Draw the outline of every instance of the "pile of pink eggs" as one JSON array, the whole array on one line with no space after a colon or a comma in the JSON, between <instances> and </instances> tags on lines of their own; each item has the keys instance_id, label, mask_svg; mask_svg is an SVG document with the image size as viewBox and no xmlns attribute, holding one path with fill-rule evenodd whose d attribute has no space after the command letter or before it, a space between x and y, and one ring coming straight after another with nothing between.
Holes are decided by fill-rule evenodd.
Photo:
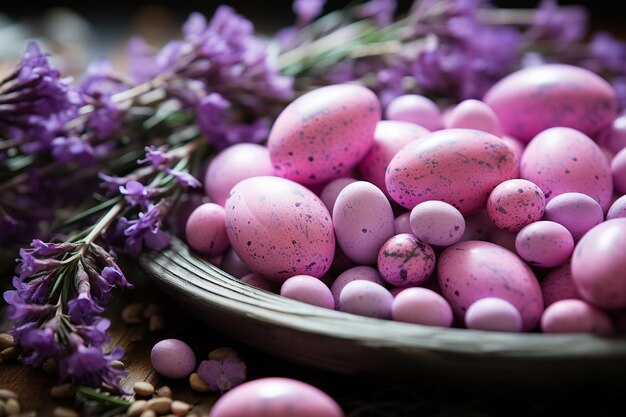
<instances>
[{"instance_id":1,"label":"pile of pink eggs","mask_svg":"<svg viewBox=\"0 0 626 417\"><path fill-rule=\"evenodd\" d=\"M376 94L359 85L345 84L322 87L300 96L280 113L265 144L236 144L211 158L205 176L205 191L211 202L196 207L186 222L186 242L225 271L251 285L305 303L364 316L434 326L510 332L579 333L611 334L626 331L626 115L618 115L615 93L607 82L592 72L568 65L539 65L514 72L494 85L482 100L465 100L444 111L426 97L408 94L393 100L383 112Z\"/></svg>"}]
</instances>

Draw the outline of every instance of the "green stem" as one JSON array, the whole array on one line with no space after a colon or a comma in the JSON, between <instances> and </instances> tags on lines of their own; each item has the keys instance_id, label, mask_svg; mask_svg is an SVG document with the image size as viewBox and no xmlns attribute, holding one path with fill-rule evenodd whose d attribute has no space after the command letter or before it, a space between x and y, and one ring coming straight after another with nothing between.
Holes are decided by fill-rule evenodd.
<instances>
[{"instance_id":1,"label":"green stem","mask_svg":"<svg viewBox=\"0 0 626 417\"><path fill-rule=\"evenodd\" d=\"M77 390L80 394L87 398L98 402L104 404L112 405L126 408L130 406L132 402L119 397L117 397L102 393L87 387L81 387Z\"/></svg>"}]
</instances>

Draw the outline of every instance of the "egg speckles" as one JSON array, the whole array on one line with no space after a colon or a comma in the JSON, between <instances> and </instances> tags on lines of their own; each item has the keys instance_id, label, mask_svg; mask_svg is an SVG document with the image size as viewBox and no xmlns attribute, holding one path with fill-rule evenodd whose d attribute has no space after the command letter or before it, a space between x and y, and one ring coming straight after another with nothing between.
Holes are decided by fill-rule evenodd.
<instances>
[{"instance_id":1,"label":"egg speckles","mask_svg":"<svg viewBox=\"0 0 626 417\"><path fill-rule=\"evenodd\" d=\"M225 204L227 234L233 248L250 270L262 277L281 283L291 276L304 274L320 277L327 272L332 262L335 249L335 237L330 214L319 198L305 187L287 179L261 176L247 179L234 186Z\"/></svg>"},{"instance_id":2,"label":"egg speckles","mask_svg":"<svg viewBox=\"0 0 626 417\"><path fill-rule=\"evenodd\" d=\"M365 87L348 84L341 84L319 88L303 95L287 106L281 113L272 127L268 141L270 156L276 175L304 184L317 184L340 176L350 171L368 151L373 142L374 131L381 118L381 106L375 94Z\"/></svg>"}]
</instances>

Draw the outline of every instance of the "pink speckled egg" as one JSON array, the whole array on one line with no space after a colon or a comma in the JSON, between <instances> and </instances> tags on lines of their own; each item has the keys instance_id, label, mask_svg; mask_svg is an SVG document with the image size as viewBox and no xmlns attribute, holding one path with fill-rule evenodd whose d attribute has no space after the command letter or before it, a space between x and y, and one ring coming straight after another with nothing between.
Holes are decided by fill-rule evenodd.
<instances>
[{"instance_id":1,"label":"pink speckled egg","mask_svg":"<svg viewBox=\"0 0 626 417\"><path fill-rule=\"evenodd\" d=\"M451 205L442 201L432 200L420 203L413 208L410 214L410 225L412 233L419 239L426 243L437 246L448 246L455 243L461 239L465 230L465 219L458 209Z\"/></svg>"},{"instance_id":2,"label":"pink speckled egg","mask_svg":"<svg viewBox=\"0 0 626 417\"><path fill-rule=\"evenodd\" d=\"M570 232L563 226L555 222L547 221L539 221L530 224L518 232L515 241L516 250L520 257L533 266L544 267L552 267L560 265L569 259L574 249L574 241Z\"/></svg>"},{"instance_id":3,"label":"pink speckled egg","mask_svg":"<svg viewBox=\"0 0 626 417\"><path fill-rule=\"evenodd\" d=\"M585 194L574 192L569 192L558 195L550 200L546 205L543 219L559 223L569 230L576 242L590 229L604 220L604 214L602 208L597 201Z\"/></svg>"},{"instance_id":4,"label":"pink speckled egg","mask_svg":"<svg viewBox=\"0 0 626 417\"><path fill-rule=\"evenodd\" d=\"M610 129L603 135L599 141L600 145L608 149L611 153L616 154L622 149L626 148L626 113L623 113L614 119Z\"/></svg>"},{"instance_id":5,"label":"pink speckled egg","mask_svg":"<svg viewBox=\"0 0 626 417\"><path fill-rule=\"evenodd\" d=\"M319 195L322 201L331 213L333 209L334 205L339 194L346 186L352 183L358 181L351 177L343 177L332 180L324 186Z\"/></svg>"},{"instance_id":6,"label":"pink speckled egg","mask_svg":"<svg viewBox=\"0 0 626 417\"><path fill-rule=\"evenodd\" d=\"M354 280L345 285L339 296L338 310L367 317L371 317L385 319L390 319L393 297L389 291L384 287L371 281L361 280Z\"/></svg>"},{"instance_id":7,"label":"pink speckled egg","mask_svg":"<svg viewBox=\"0 0 626 417\"><path fill-rule=\"evenodd\" d=\"M277 282L283 282L291 276L303 274L319 277L327 272L332 262L335 249L335 237L330 214L320 199L305 187L287 179L276 177L262 176L247 179L237 184L232 190L226 202L226 230L232 246L244 263L255 273L264 278Z\"/></svg>"},{"instance_id":8,"label":"pink speckled egg","mask_svg":"<svg viewBox=\"0 0 626 417\"><path fill-rule=\"evenodd\" d=\"M411 288L398 288L392 304L392 320L430 326L451 327L453 320L453 315L452 310L448 302L439 294L427 288L415 287Z\"/></svg>"},{"instance_id":9,"label":"pink speckled egg","mask_svg":"<svg viewBox=\"0 0 626 417\"><path fill-rule=\"evenodd\" d=\"M187 243L194 249L204 254L211 255L216 255L225 251L229 246L229 242L225 226L225 211L222 206L212 203L206 203L199 206L192 212L187 221L185 231Z\"/></svg>"},{"instance_id":10,"label":"pink speckled egg","mask_svg":"<svg viewBox=\"0 0 626 417\"><path fill-rule=\"evenodd\" d=\"M352 84L339 84L319 88L304 94L288 105L277 118L271 130L268 141L270 156L276 175L304 184L316 184L338 177L350 171L365 155L374 141L373 137L376 126L381 118L381 106L375 94L367 88Z\"/></svg>"},{"instance_id":11,"label":"pink speckled egg","mask_svg":"<svg viewBox=\"0 0 626 417\"><path fill-rule=\"evenodd\" d=\"M612 174L615 192L621 194L626 194L626 147L619 152L615 155L611 162L611 172Z\"/></svg>"},{"instance_id":12,"label":"pink speckled egg","mask_svg":"<svg viewBox=\"0 0 626 417\"><path fill-rule=\"evenodd\" d=\"M441 200L454 206L463 214L467 214L484 206L491 191L497 184L518 176L518 162L512 149L499 138L488 133L469 129L447 129L428 134L419 140L411 142L399 151L389 164L386 175L386 186L391 198L404 207L411 209L420 203L429 200Z\"/></svg>"},{"instance_id":13,"label":"pink speckled egg","mask_svg":"<svg viewBox=\"0 0 626 417\"><path fill-rule=\"evenodd\" d=\"M355 266L345 270L339 275L332 284L330 288L336 303L338 303L340 293L347 284L355 280L364 280L373 282L381 285L385 285L385 282L380 275L377 269L369 266Z\"/></svg>"},{"instance_id":14,"label":"pink speckled egg","mask_svg":"<svg viewBox=\"0 0 626 417\"><path fill-rule=\"evenodd\" d=\"M194 370L196 363L196 357L189 345L182 341L177 339L166 339L160 341L153 346L150 356L150 360L153 367L158 373L168 378L177 379L184 378L190 375Z\"/></svg>"},{"instance_id":15,"label":"pink speckled egg","mask_svg":"<svg viewBox=\"0 0 626 417\"><path fill-rule=\"evenodd\" d=\"M378 187L386 194L385 174L388 164L397 152L405 145L429 133L430 131L417 125L411 123L398 121L381 121L377 124L374 136L374 142L370 149L363 159L358 163L358 168L363 180L370 182Z\"/></svg>"},{"instance_id":16,"label":"pink speckled egg","mask_svg":"<svg viewBox=\"0 0 626 417\"><path fill-rule=\"evenodd\" d=\"M454 106L447 115L445 119L445 128L463 128L480 130L498 136L502 136L502 129L497 116L493 110L486 104L479 100L471 99L467 99Z\"/></svg>"},{"instance_id":17,"label":"pink speckled egg","mask_svg":"<svg viewBox=\"0 0 626 417\"><path fill-rule=\"evenodd\" d=\"M607 213L606 220L617 218L622 218L626 217L626 194L616 200L609 209Z\"/></svg>"},{"instance_id":18,"label":"pink speckled egg","mask_svg":"<svg viewBox=\"0 0 626 417\"><path fill-rule=\"evenodd\" d=\"M614 327L608 315L602 311L581 300L573 299L565 299L556 302L546 308L541 319L541 330L545 333L592 333L604 335L609 335L614 333Z\"/></svg>"},{"instance_id":19,"label":"pink speckled egg","mask_svg":"<svg viewBox=\"0 0 626 417\"><path fill-rule=\"evenodd\" d=\"M273 169L269 156L269 151L265 146L249 143L243 143L230 146L219 152L209 163L205 176L204 185L206 193L213 202L223 206L232 187L242 180L250 177L272 175Z\"/></svg>"},{"instance_id":20,"label":"pink speckled egg","mask_svg":"<svg viewBox=\"0 0 626 417\"><path fill-rule=\"evenodd\" d=\"M395 233L393 211L387 198L381 190L371 183L364 181L359 181L348 185L340 192L334 205L332 217L338 244L346 255L355 262L362 265L375 264L380 248Z\"/></svg>"},{"instance_id":21,"label":"pink speckled egg","mask_svg":"<svg viewBox=\"0 0 626 417\"><path fill-rule=\"evenodd\" d=\"M437 267L439 284L443 295L450 304L455 314L459 320L463 321L467 310L471 304L480 299L491 297L504 299L516 307L522 316L523 322L523 330L528 331L534 329L539 322L543 306L543 300L539 284L531 269L516 254L493 243L478 241L467 241L458 243L445 249L440 256Z\"/></svg>"},{"instance_id":22,"label":"pink speckled egg","mask_svg":"<svg viewBox=\"0 0 626 417\"><path fill-rule=\"evenodd\" d=\"M550 271L543 279L540 284L542 291L544 302L544 306L546 307L557 301L565 299L579 299L581 298L572 278L571 269L571 264L569 261Z\"/></svg>"},{"instance_id":23,"label":"pink speckled egg","mask_svg":"<svg viewBox=\"0 0 626 417\"><path fill-rule=\"evenodd\" d=\"M465 326L469 329L489 331L512 332L518 332L522 331L522 316L515 306L503 299L493 297L489 297L478 300L470 305L465 316Z\"/></svg>"},{"instance_id":24,"label":"pink speckled egg","mask_svg":"<svg viewBox=\"0 0 626 417\"><path fill-rule=\"evenodd\" d=\"M517 71L503 78L489 89L482 100L496 112L505 133L523 141L528 141L545 129L558 126L574 128L588 135L594 135L611 123L616 116L618 106L615 92L609 83L596 74L584 68L561 64L547 64L528 67Z\"/></svg>"},{"instance_id":25,"label":"pink speckled egg","mask_svg":"<svg viewBox=\"0 0 626 417\"><path fill-rule=\"evenodd\" d=\"M427 97L421 95L411 94L405 94L397 97L390 102L386 108L385 115L388 120L409 122L423 127L432 131L442 129L443 127L442 113L437 104Z\"/></svg>"},{"instance_id":26,"label":"pink speckled egg","mask_svg":"<svg viewBox=\"0 0 626 417\"><path fill-rule=\"evenodd\" d=\"M410 225L410 212L404 212L396 217L394 221L394 226L395 234L408 233L412 233Z\"/></svg>"},{"instance_id":27,"label":"pink speckled egg","mask_svg":"<svg viewBox=\"0 0 626 417\"><path fill-rule=\"evenodd\" d=\"M613 310L626 309L626 218L615 218L604 222L594 227L582 237L576 246L572 259L572 277L582 298L592 304L600 308Z\"/></svg>"},{"instance_id":28,"label":"pink speckled egg","mask_svg":"<svg viewBox=\"0 0 626 417\"><path fill-rule=\"evenodd\" d=\"M318 278L307 275L298 275L288 278L282 285L280 291L281 296L324 308L335 309L335 302L330 289Z\"/></svg>"},{"instance_id":29,"label":"pink speckled egg","mask_svg":"<svg viewBox=\"0 0 626 417\"><path fill-rule=\"evenodd\" d=\"M421 241L413 234L400 234L392 237L384 243L379 252L377 261L378 269L382 278L390 284L394 286L413 286L421 284L428 279L434 270L435 264L435 254L432 248L428 244Z\"/></svg>"},{"instance_id":30,"label":"pink speckled egg","mask_svg":"<svg viewBox=\"0 0 626 417\"><path fill-rule=\"evenodd\" d=\"M209 417L344 417L344 414L338 404L328 395L314 386L294 379L272 377L274 378L262 378L246 382L227 392L218 399L211 409Z\"/></svg>"},{"instance_id":31,"label":"pink speckled egg","mask_svg":"<svg viewBox=\"0 0 626 417\"><path fill-rule=\"evenodd\" d=\"M586 135L576 130L565 127L554 127L539 133L527 146L522 157L520 168L520 176L538 185L544 193L548 202L557 195L569 192L579 192L588 195L597 201L605 212L609 208L613 188L610 167L606 158L596 143Z\"/></svg>"},{"instance_id":32,"label":"pink speckled egg","mask_svg":"<svg viewBox=\"0 0 626 417\"><path fill-rule=\"evenodd\" d=\"M515 232L520 230L525 226L540 219L544 213L545 203L545 196L541 189L535 184L529 181L521 179L511 179L504 182L495 187L488 198L487 207L487 211L490 218L497 227L508 231Z\"/></svg>"}]
</instances>

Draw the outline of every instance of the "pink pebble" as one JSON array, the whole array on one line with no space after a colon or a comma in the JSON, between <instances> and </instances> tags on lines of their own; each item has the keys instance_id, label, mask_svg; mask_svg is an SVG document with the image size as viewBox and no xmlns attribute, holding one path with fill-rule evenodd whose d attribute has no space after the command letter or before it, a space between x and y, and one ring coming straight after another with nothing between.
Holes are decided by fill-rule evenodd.
<instances>
[{"instance_id":1,"label":"pink pebble","mask_svg":"<svg viewBox=\"0 0 626 417\"><path fill-rule=\"evenodd\" d=\"M320 198L324 204L328 209L331 214L336 200L341 191L348 185L357 181L356 179L349 177L342 177L333 180L327 183L322 189L320 193Z\"/></svg>"},{"instance_id":2,"label":"pink pebble","mask_svg":"<svg viewBox=\"0 0 626 417\"><path fill-rule=\"evenodd\" d=\"M385 114L387 120L403 121L413 123L432 131L442 129L443 125L441 111L437 105L430 99L424 96L412 94L406 94L398 97L391 101L387 107Z\"/></svg>"},{"instance_id":3,"label":"pink pebble","mask_svg":"<svg viewBox=\"0 0 626 417\"><path fill-rule=\"evenodd\" d=\"M328 395L314 386L294 379L272 377L274 378L263 378L246 382L227 392L218 399L211 409L209 417L344 417L344 414L338 404Z\"/></svg>"},{"instance_id":4,"label":"pink pebble","mask_svg":"<svg viewBox=\"0 0 626 417\"><path fill-rule=\"evenodd\" d=\"M425 288L416 287L403 289L395 296L392 306L392 320L430 326L451 327L453 320L453 314L450 305L442 296L431 290Z\"/></svg>"},{"instance_id":5,"label":"pink pebble","mask_svg":"<svg viewBox=\"0 0 626 417\"><path fill-rule=\"evenodd\" d=\"M377 269L369 266L355 266L344 271L337 277L331 286L331 292L337 304L339 301L339 296L344 287L350 282L357 280L364 280L373 282L381 285L385 285L385 282L380 275Z\"/></svg>"},{"instance_id":6,"label":"pink pebble","mask_svg":"<svg viewBox=\"0 0 626 417\"><path fill-rule=\"evenodd\" d=\"M611 171L613 179L614 187L615 192L622 194L626 194L626 147L616 154L611 162Z\"/></svg>"},{"instance_id":7,"label":"pink pebble","mask_svg":"<svg viewBox=\"0 0 626 417\"><path fill-rule=\"evenodd\" d=\"M604 215L602 208L598 202L589 196L585 194L574 192L559 194L547 203L544 213L544 219L558 223L564 226L572 235L576 242L590 229L603 221Z\"/></svg>"},{"instance_id":8,"label":"pink pebble","mask_svg":"<svg viewBox=\"0 0 626 417\"><path fill-rule=\"evenodd\" d=\"M614 328L608 315L600 310L581 300L571 299L559 300L545 309L541 319L541 328L544 333L592 333L604 335L614 334Z\"/></svg>"},{"instance_id":9,"label":"pink pebble","mask_svg":"<svg viewBox=\"0 0 626 417\"><path fill-rule=\"evenodd\" d=\"M448 246L453 244L460 240L465 230L465 219L459 210L450 204L442 201L430 200L418 204L411 210L410 219L411 230L418 239L431 245L440 246Z\"/></svg>"},{"instance_id":10,"label":"pink pebble","mask_svg":"<svg viewBox=\"0 0 626 417\"><path fill-rule=\"evenodd\" d=\"M150 357L152 366L158 373L168 378L177 379L184 378L188 376L195 370L196 360L193 350L184 342L177 339L166 339L155 344L151 351Z\"/></svg>"},{"instance_id":11,"label":"pink pebble","mask_svg":"<svg viewBox=\"0 0 626 417\"><path fill-rule=\"evenodd\" d=\"M560 265L566 261L572 254L574 247L574 242L571 233L563 226L557 223L548 221L539 221L530 224L522 229L518 234L516 238L516 249L519 256L531 265L541 267L552 267Z\"/></svg>"},{"instance_id":12,"label":"pink pebble","mask_svg":"<svg viewBox=\"0 0 626 417\"><path fill-rule=\"evenodd\" d=\"M260 289L274 293L279 293L280 289L280 285L274 282L265 279L253 273L251 273L239 278L244 282L259 289Z\"/></svg>"},{"instance_id":13,"label":"pink pebble","mask_svg":"<svg viewBox=\"0 0 626 417\"><path fill-rule=\"evenodd\" d=\"M571 266L571 262L566 262L566 263L550 271L540 283L544 301L544 306L548 306L558 301L565 299L579 299L581 298L572 279Z\"/></svg>"},{"instance_id":14,"label":"pink pebble","mask_svg":"<svg viewBox=\"0 0 626 417\"><path fill-rule=\"evenodd\" d=\"M342 290L339 296L338 310L363 316L385 319L391 318L391 310L393 297L387 289L380 285L370 281L360 280L355 280L347 284Z\"/></svg>"},{"instance_id":15,"label":"pink pebble","mask_svg":"<svg viewBox=\"0 0 626 417\"><path fill-rule=\"evenodd\" d=\"M490 297L481 299L470 305L465 316L465 324L468 329L491 331L512 332L521 332L523 325L522 317L517 308L510 303L503 299Z\"/></svg>"},{"instance_id":16,"label":"pink pebble","mask_svg":"<svg viewBox=\"0 0 626 417\"><path fill-rule=\"evenodd\" d=\"M512 179L503 182L494 188L489 197L487 203L487 211L490 218L498 228L513 232L517 232L527 225L535 221L540 220L544 212L545 204L545 197L541 189L535 184L529 181L522 179Z\"/></svg>"},{"instance_id":17,"label":"pink pebble","mask_svg":"<svg viewBox=\"0 0 626 417\"><path fill-rule=\"evenodd\" d=\"M607 213L606 220L609 220L617 218L621 218L626 217L626 194L625 194L614 202L609 209Z\"/></svg>"},{"instance_id":18,"label":"pink pebble","mask_svg":"<svg viewBox=\"0 0 626 417\"><path fill-rule=\"evenodd\" d=\"M306 275L299 275L288 278L282 285L280 292L281 296L324 308L335 309L335 302L330 289L319 279L315 277Z\"/></svg>"},{"instance_id":19,"label":"pink pebble","mask_svg":"<svg viewBox=\"0 0 626 417\"><path fill-rule=\"evenodd\" d=\"M211 255L217 255L221 253L230 246L225 226L225 211L223 207L217 204L211 203L206 203L199 206L192 212L187 221L185 230L187 243L194 249L204 254Z\"/></svg>"},{"instance_id":20,"label":"pink pebble","mask_svg":"<svg viewBox=\"0 0 626 417\"><path fill-rule=\"evenodd\" d=\"M400 234L392 237L384 243L379 252L377 260L378 269L383 279L394 286L409 286L418 285L422 283L431 276L435 266L435 254L432 248L426 243L422 242L412 234Z\"/></svg>"},{"instance_id":21,"label":"pink pebble","mask_svg":"<svg viewBox=\"0 0 626 417\"><path fill-rule=\"evenodd\" d=\"M445 121L445 128L449 129L454 128L463 128L480 130L498 136L502 136L502 128L499 119L493 110L486 104L480 100L468 99L461 102L454 107L450 111L446 116Z\"/></svg>"},{"instance_id":22,"label":"pink pebble","mask_svg":"<svg viewBox=\"0 0 626 417\"><path fill-rule=\"evenodd\" d=\"M395 218L394 223L395 234L412 233L410 225L410 212L406 212L401 214Z\"/></svg>"}]
</instances>

